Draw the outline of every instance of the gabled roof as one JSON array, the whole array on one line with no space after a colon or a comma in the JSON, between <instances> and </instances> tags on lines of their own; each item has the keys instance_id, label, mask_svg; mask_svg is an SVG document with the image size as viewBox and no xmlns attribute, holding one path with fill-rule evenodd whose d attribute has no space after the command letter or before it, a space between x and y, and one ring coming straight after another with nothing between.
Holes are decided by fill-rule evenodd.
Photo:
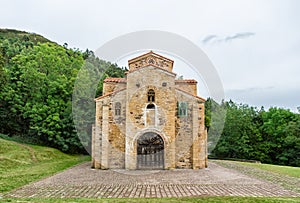
<instances>
[{"instance_id":1,"label":"gabled roof","mask_svg":"<svg viewBox=\"0 0 300 203\"><path fill-rule=\"evenodd\" d=\"M106 82L122 83L126 83L127 82L125 78L107 78L103 81Z\"/></svg>"},{"instance_id":2,"label":"gabled roof","mask_svg":"<svg viewBox=\"0 0 300 203\"><path fill-rule=\"evenodd\" d=\"M113 96L115 94L120 92L124 90L126 90L126 88L122 88L122 89L117 90L113 92L111 92L107 94L100 96L94 99L95 102L96 100L96 102L104 98L109 96Z\"/></svg>"},{"instance_id":3,"label":"gabled roof","mask_svg":"<svg viewBox=\"0 0 300 203\"><path fill-rule=\"evenodd\" d=\"M134 58L128 61L129 72L131 72L137 69L139 69L143 67L152 66L165 70L166 70L169 72L174 73L172 72L174 61L151 51L149 52Z\"/></svg>"},{"instance_id":4,"label":"gabled roof","mask_svg":"<svg viewBox=\"0 0 300 203\"><path fill-rule=\"evenodd\" d=\"M128 60L128 63L130 63L140 59L140 58L150 55L155 56L159 58L162 58L169 61L170 61L173 65L174 61L170 59L156 53L151 50L151 51L136 57L132 59Z\"/></svg>"},{"instance_id":5,"label":"gabled roof","mask_svg":"<svg viewBox=\"0 0 300 203\"><path fill-rule=\"evenodd\" d=\"M201 97L190 93L184 90L177 87L175 87L175 89L180 91L184 93L194 97L204 102L207 100Z\"/></svg>"},{"instance_id":6,"label":"gabled roof","mask_svg":"<svg viewBox=\"0 0 300 203\"><path fill-rule=\"evenodd\" d=\"M185 79L183 80L175 80L175 83L192 83L197 84L197 81L193 79Z\"/></svg>"}]
</instances>

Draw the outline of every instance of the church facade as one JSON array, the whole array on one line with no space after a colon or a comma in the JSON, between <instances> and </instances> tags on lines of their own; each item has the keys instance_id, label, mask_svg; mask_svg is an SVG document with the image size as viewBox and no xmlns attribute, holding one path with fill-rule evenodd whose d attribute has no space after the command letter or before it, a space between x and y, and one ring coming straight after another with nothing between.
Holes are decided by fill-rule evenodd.
<instances>
[{"instance_id":1,"label":"church facade","mask_svg":"<svg viewBox=\"0 0 300 203\"><path fill-rule=\"evenodd\" d=\"M125 78L105 78L103 86L103 95L95 99L96 105L96 115L92 138L92 167L100 169L165 169L184 168L197 169L207 167L207 131L205 127L204 108L205 99L197 96L197 81L192 79L184 80L177 80L176 75L173 71L173 61L152 51L128 61L129 70L126 74Z\"/></svg>"}]
</instances>

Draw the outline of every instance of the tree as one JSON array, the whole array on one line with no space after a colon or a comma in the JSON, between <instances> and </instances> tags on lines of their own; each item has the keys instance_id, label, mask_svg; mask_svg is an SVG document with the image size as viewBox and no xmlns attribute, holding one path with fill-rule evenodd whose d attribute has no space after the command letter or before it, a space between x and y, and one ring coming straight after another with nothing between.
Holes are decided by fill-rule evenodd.
<instances>
[{"instance_id":1,"label":"tree","mask_svg":"<svg viewBox=\"0 0 300 203\"><path fill-rule=\"evenodd\" d=\"M299 127L297 124L298 120L296 115L288 110L279 108L271 107L268 112L263 112L262 117L263 124L261 127L261 132L263 141L261 144L260 150L267 156L263 161L267 163L281 164L284 165L294 161L290 160L291 156L295 155L295 153L289 154L289 149L285 147L288 147L294 149L298 148L296 143L294 143L297 148L290 146L292 141L296 141L299 137L297 139L297 127Z\"/></svg>"},{"instance_id":2,"label":"tree","mask_svg":"<svg viewBox=\"0 0 300 203\"><path fill-rule=\"evenodd\" d=\"M257 110L254 108L247 105L236 105L234 102L230 101L225 103L226 109L226 116L225 125L220 139L213 153L215 155L219 157L226 158L254 159L255 155L255 143L258 135L258 131L254 122L253 123L253 119L257 114Z\"/></svg>"},{"instance_id":3,"label":"tree","mask_svg":"<svg viewBox=\"0 0 300 203\"><path fill-rule=\"evenodd\" d=\"M211 153L212 151L215 147L222 133L224 125L226 113L226 111L225 107L219 104L211 98L208 98L205 103L205 125L207 129L208 133L208 153Z\"/></svg>"},{"instance_id":4,"label":"tree","mask_svg":"<svg viewBox=\"0 0 300 203\"><path fill-rule=\"evenodd\" d=\"M81 147L81 145L76 135L72 120L71 107L71 97L73 89L73 85L78 71L84 62L81 54L54 44L48 43L40 44L24 51L12 58L13 66L9 69L10 83L5 89L4 96L4 100L10 104L9 108L11 112L20 115L22 120L28 122L28 132L22 132L31 136L37 136L37 139L41 140L49 145L62 149L64 151L72 151Z\"/></svg>"},{"instance_id":5,"label":"tree","mask_svg":"<svg viewBox=\"0 0 300 203\"><path fill-rule=\"evenodd\" d=\"M6 83L6 75L4 70L5 60L0 50L0 88L1 90Z\"/></svg>"},{"instance_id":6,"label":"tree","mask_svg":"<svg viewBox=\"0 0 300 203\"><path fill-rule=\"evenodd\" d=\"M119 68L116 64L112 64L104 61L94 56L93 52L87 50L82 54L85 58L85 62L83 66L78 74L74 88L73 97L73 111L74 121L76 125L76 129L80 139L87 151L90 151L90 139L92 132L92 127L94 123L95 119L95 103L94 98L102 95L103 86L103 82L105 78L110 77L124 77L126 69Z\"/></svg>"},{"instance_id":7,"label":"tree","mask_svg":"<svg viewBox=\"0 0 300 203\"><path fill-rule=\"evenodd\" d=\"M39 35L11 30L4 30L0 29L0 80L1 84L0 105L0 133L4 133L12 136L16 135L28 138L33 142L45 144L69 152L83 152L81 143L88 145L91 134L95 113L92 107L95 106L94 100L96 91L98 96L102 94L102 86L103 80L107 77L123 77L126 70L96 57L92 51L88 50L82 53L77 49L68 49L67 46L61 46L46 39ZM78 100L74 100L74 103L79 103L83 108L79 109L81 113L74 115L72 112L72 95L73 91L75 96L79 91L83 96ZM81 72L85 79L79 81L81 87L74 90L73 88L79 69L85 66L89 66L91 71L86 72L82 71ZM79 141L76 130L80 130L80 128L85 128L85 140ZM79 128L75 129L73 120L81 122ZM78 108L74 108L73 112L77 113ZM82 92L84 91L90 88L91 91ZM94 90L90 87L95 86Z\"/></svg>"},{"instance_id":8,"label":"tree","mask_svg":"<svg viewBox=\"0 0 300 203\"><path fill-rule=\"evenodd\" d=\"M282 146L283 150L281 154L278 156L279 162L280 160L279 164L295 166L300 166L300 117L298 114L297 117L295 121L291 121L286 127L284 132L286 136L284 138Z\"/></svg>"}]
</instances>

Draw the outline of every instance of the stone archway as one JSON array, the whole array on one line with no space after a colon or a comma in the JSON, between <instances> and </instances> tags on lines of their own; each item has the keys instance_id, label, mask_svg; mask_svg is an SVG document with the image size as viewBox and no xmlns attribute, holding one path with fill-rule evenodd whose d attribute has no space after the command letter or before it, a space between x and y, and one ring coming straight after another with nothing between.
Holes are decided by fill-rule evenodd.
<instances>
[{"instance_id":1,"label":"stone archway","mask_svg":"<svg viewBox=\"0 0 300 203\"><path fill-rule=\"evenodd\" d=\"M156 133L152 132L147 132L142 135L141 135L137 141L137 169L164 169L164 142L161 136Z\"/></svg>"}]
</instances>

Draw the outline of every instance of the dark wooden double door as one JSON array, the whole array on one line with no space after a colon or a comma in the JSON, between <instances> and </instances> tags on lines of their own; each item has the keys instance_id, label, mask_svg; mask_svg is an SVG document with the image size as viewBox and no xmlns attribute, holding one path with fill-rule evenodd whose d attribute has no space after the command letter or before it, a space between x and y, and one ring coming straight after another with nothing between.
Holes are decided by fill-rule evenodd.
<instances>
[{"instance_id":1,"label":"dark wooden double door","mask_svg":"<svg viewBox=\"0 0 300 203\"><path fill-rule=\"evenodd\" d=\"M164 143L162 138L157 134L152 132L149 132L144 134L138 139L137 144L137 169L164 169Z\"/></svg>"}]
</instances>

